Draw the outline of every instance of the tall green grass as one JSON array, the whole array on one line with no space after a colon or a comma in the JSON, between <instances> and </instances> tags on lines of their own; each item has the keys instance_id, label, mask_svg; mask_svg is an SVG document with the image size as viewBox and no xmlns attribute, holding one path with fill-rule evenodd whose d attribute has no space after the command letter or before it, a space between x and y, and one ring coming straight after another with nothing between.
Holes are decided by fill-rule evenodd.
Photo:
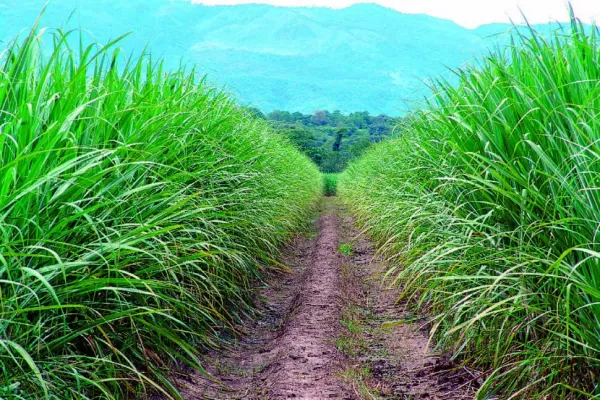
<instances>
[{"instance_id":1,"label":"tall green grass","mask_svg":"<svg viewBox=\"0 0 600 400\"><path fill-rule=\"evenodd\" d=\"M167 379L169 367L183 363L202 369L197 350L218 344L224 331L250 308L250 290L264 268L278 268L277 249L302 222L323 189L318 168L264 124L249 117L224 94L214 90L192 71L165 72L161 62L145 55L138 58L121 55L116 41L103 46L96 44L71 48L79 33L44 34L35 30L23 40L12 42L0 56L0 399L138 398L148 392L162 392L173 397L179 396Z\"/></svg>"},{"instance_id":2,"label":"tall green grass","mask_svg":"<svg viewBox=\"0 0 600 400\"><path fill-rule=\"evenodd\" d=\"M494 51L477 66L455 71L459 83L455 86L440 80L435 86L436 94L426 110L417 113L401 138L376 146L340 177L338 194L351 206L393 263L388 276L404 288L404 295L432 314L432 330L440 348L452 351L455 357L486 372L487 379L479 391L479 398L567 399L600 397L600 133L600 45L597 32L572 21L572 25L550 37L514 34L512 46Z\"/></svg>"},{"instance_id":3,"label":"tall green grass","mask_svg":"<svg viewBox=\"0 0 600 400\"><path fill-rule=\"evenodd\" d=\"M337 186L338 174L326 173L324 174L323 175L323 192L325 196L336 196L337 190Z\"/></svg>"}]
</instances>

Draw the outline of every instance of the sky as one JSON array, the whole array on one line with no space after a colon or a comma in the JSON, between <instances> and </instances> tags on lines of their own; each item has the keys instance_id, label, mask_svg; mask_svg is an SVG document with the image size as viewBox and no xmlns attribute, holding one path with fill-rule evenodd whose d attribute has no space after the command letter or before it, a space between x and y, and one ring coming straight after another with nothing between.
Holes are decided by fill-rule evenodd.
<instances>
[{"instance_id":1,"label":"sky","mask_svg":"<svg viewBox=\"0 0 600 400\"><path fill-rule=\"evenodd\" d=\"M522 22L520 8L531 23L542 23L550 21L569 21L567 0L370 0L238 0L190 0L195 3L210 5L226 5L256 3L261 3L282 6L323 6L337 8L343 8L355 3L366 2L373 2L406 13L426 14L437 17L452 20L461 25L470 28L474 28L480 25L495 22L509 22L511 18L517 23ZM600 0L571 0L577 16L585 22L600 21Z\"/></svg>"}]
</instances>

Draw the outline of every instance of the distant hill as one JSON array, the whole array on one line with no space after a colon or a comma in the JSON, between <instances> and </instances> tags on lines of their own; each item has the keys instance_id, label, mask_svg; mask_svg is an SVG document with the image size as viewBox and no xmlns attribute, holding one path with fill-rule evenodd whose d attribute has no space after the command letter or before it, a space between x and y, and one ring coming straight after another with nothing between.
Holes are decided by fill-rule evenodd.
<instances>
[{"instance_id":1,"label":"distant hill","mask_svg":"<svg viewBox=\"0 0 600 400\"><path fill-rule=\"evenodd\" d=\"M317 109L340 110L345 113L364 109L374 114L399 115L422 100L427 93L427 79L447 73L447 68L460 66L483 54L496 40L494 34L509 30L510 25L496 24L471 30L449 21L423 15L404 14L372 4L362 4L339 10L324 8L287 8L262 5L249 5L208 7L175 0L53 0L45 15L41 26L61 27L76 8L68 27L83 27L99 40L104 42L126 32L133 33L122 45L126 50L141 50L147 43L153 54L167 58L171 66L182 60L197 65L200 72L207 73L211 81L234 92L242 102L267 112L277 109L309 113ZM3 0L0 4L0 39L6 41L23 29L31 26L46 0Z\"/></svg>"}]
</instances>

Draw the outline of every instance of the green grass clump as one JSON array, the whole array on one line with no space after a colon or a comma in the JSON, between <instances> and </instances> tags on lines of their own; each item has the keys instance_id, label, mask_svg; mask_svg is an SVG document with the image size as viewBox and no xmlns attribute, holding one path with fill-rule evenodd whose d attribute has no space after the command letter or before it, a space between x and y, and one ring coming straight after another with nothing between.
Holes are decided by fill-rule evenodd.
<instances>
[{"instance_id":1,"label":"green grass clump","mask_svg":"<svg viewBox=\"0 0 600 400\"><path fill-rule=\"evenodd\" d=\"M489 373L478 397L545 399L596 398L600 393L600 245L600 45L597 32L573 21L571 28L546 38L532 32L526 37L515 33L512 46L495 51L477 66L456 71L459 83L454 86L440 80L436 85L436 95L427 110L416 114L402 137L375 147L340 177L339 194L380 243L394 264L387 275L405 286L405 296L417 296L418 304L432 311L434 331L439 347Z\"/></svg>"},{"instance_id":2,"label":"green grass clump","mask_svg":"<svg viewBox=\"0 0 600 400\"><path fill-rule=\"evenodd\" d=\"M338 174L323 173L323 191L325 196L336 196L337 190Z\"/></svg>"},{"instance_id":3,"label":"green grass clump","mask_svg":"<svg viewBox=\"0 0 600 400\"><path fill-rule=\"evenodd\" d=\"M345 256L351 256L353 253L353 245L350 243L342 243L344 244L340 244L338 250L340 253L341 254Z\"/></svg>"},{"instance_id":4,"label":"green grass clump","mask_svg":"<svg viewBox=\"0 0 600 400\"><path fill-rule=\"evenodd\" d=\"M164 72L162 64L145 55L138 59L123 57L114 43L71 48L70 33L41 34L34 30L27 38L9 45L0 55L0 399L140 398L147 392L159 391L178 397L165 375L171 365L184 363L201 369L197 349L218 345L220 333L249 309L251 288L263 268L276 264L277 248L297 229L321 194L321 176L315 165L264 124L249 117L224 94L213 90L191 71Z\"/></svg>"}]
</instances>

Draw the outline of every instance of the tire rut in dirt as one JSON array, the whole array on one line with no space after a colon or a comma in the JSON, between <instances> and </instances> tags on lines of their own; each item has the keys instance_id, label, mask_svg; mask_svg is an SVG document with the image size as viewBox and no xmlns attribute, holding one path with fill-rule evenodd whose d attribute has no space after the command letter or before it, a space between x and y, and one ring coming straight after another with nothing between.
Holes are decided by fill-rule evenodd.
<instances>
[{"instance_id":1,"label":"tire rut in dirt","mask_svg":"<svg viewBox=\"0 0 600 400\"><path fill-rule=\"evenodd\" d=\"M278 341L279 353L277 365L272 368L269 377L273 398L320 399L333 398L337 399L352 398L346 390L336 373L342 369L343 361L334 344L339 328L341 285L341 259L338 252L339 240L339 218L335 212L330 211L321 217L319 235L311 264L297 302L297 307L293 311L283 335Z\"/></svg>"},{"instance_id":2,"label":"tire rut in dirt","mask_svg":"<svg viewBox=\"0 0 600 400\"><path fill-rule=\"evenodd\" d=\"M244 399L267 400L290 399L355 399L348 387L338 375L344 367L345 356L335 348L335 341L341 329L340 321L341 301L341 257L338 251L340 219L333 199L324 199L319 220L315 221L316 231L314 237L297 236L286 251L285 264L291 268L291 273L272 273L266 279L270 284L257 291L258 317L248 319L238 330L246 333L238 339L233 340L231 345L206 355L208 370L214 380L199 372L184 375L178 381L184 400L214 399Z\"/></svg>"}]
</instances>

